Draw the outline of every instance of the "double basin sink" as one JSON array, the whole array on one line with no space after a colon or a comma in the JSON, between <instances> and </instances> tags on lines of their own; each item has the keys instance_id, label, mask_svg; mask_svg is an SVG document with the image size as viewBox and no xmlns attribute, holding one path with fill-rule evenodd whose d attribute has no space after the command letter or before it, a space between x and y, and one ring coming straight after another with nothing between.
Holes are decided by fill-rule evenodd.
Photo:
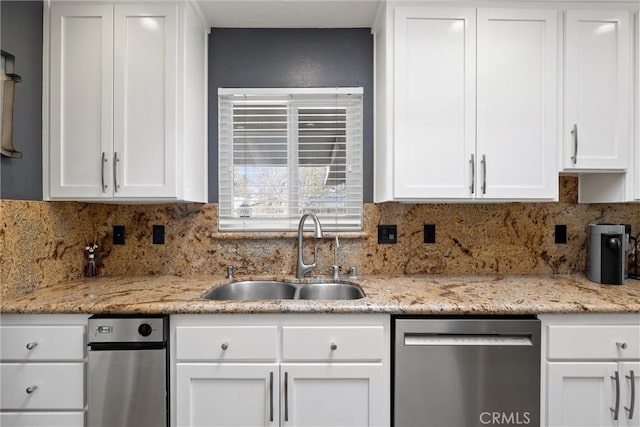
<instances>
[{"instance_id":1,"label":"double basin sink","mask_svg":"<svg viewBox=\"0 0 640 427\"><path fill-rule=\"evenodd\" d=\"M258 300L281 299L328 300L348 300L361 299L366 295L360 286L354 283L338 281L327 281L315 283L300 283L271 280L248 280L229 283L217 286L203 295L203 299L218 300Z\"/></svg>"}]
</instances>

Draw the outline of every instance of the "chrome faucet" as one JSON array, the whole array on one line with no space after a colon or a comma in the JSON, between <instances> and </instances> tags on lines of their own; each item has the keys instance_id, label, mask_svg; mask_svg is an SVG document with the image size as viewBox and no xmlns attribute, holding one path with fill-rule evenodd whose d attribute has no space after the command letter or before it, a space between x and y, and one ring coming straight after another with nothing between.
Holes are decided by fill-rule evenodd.
<instances>
[{"instance_id":1,"label":"chrome faucet","mask_svg":"<svg viewBox=\"0 0 640 427\"><path fill-rule=\"evenodd\" d=\"M314 213L308 212L302 215L298 227L298 244L297 259L296 278L303 278L305 274L313 269L317 266L317 248L314 248L313 264L304 264L303 245L303 234L305 221L309 216L314 222L314 233L313 235L314 239L319 240L323 238L323 231L318 217Z\"/></svg>"}]
</instances>

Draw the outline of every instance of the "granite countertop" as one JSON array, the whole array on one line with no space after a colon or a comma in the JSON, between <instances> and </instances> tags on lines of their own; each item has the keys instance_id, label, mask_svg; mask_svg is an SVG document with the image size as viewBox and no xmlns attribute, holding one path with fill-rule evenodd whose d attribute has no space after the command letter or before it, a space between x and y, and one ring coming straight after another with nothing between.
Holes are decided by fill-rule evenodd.
<instances>
[{"instance_id":1,"label":"granite countertop","mask_svg":"<svg viewBox=\"0 0 640 427\"><path fill-rule=\"evenodd\" d=\"M42 287L31 292L4 299L0 304L0 311L4 313L109 313L113 314L154 313L176 314L185 313L377 313L400 314L529 314L556 313L640 313L640 280L628 280L621 286L595 284L580 275L534 276L470 276L462 277L440 276L363 276L356 280L366 293L366 297L360 300L338 301L290 300L233 301L214 301L201 299L202 294L212 287L230 281L220 276L190 277L160 276L108 277L85 279ZM243 276L236 279L285 279L285 277L263 276Z\"/></svg>"}]
</instances>

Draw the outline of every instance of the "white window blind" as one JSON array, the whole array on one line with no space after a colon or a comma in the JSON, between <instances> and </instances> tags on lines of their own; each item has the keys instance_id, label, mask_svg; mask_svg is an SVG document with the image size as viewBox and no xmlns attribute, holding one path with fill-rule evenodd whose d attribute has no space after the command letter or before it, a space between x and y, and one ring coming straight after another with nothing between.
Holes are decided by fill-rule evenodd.
<instances>
[{"instance_id":1,"label":"white window blind","mask_svg":"<svg viewBox=\"0 0 640 427\"><path fill-rule=\"evenodd\" d=\"M361 230L363 221L362 125L362 88L306 89L219 89L219 230L224 231L277 231L296 230L301 215L308 210L317 214L325 230Z\"/></svg>"}]
</instances>

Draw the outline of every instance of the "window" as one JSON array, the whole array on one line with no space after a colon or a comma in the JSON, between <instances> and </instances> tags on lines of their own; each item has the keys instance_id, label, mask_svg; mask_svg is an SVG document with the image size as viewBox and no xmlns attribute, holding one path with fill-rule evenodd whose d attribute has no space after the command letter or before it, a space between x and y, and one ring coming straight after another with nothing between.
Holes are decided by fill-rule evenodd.
<instances>
[{"instance_id":1,"label":"window","mask_svg":"<svg viewBox=\"0 0 640 427\"><path fill-rule=\"evenodd\" d=\"M224 231L275 231L296 230L300 217L304 212L311 211L317 214L325 230L361 230L363 221L362 124L362 88L307 89L219 89L219 230Z\"/></svg>"}]
</instances>

